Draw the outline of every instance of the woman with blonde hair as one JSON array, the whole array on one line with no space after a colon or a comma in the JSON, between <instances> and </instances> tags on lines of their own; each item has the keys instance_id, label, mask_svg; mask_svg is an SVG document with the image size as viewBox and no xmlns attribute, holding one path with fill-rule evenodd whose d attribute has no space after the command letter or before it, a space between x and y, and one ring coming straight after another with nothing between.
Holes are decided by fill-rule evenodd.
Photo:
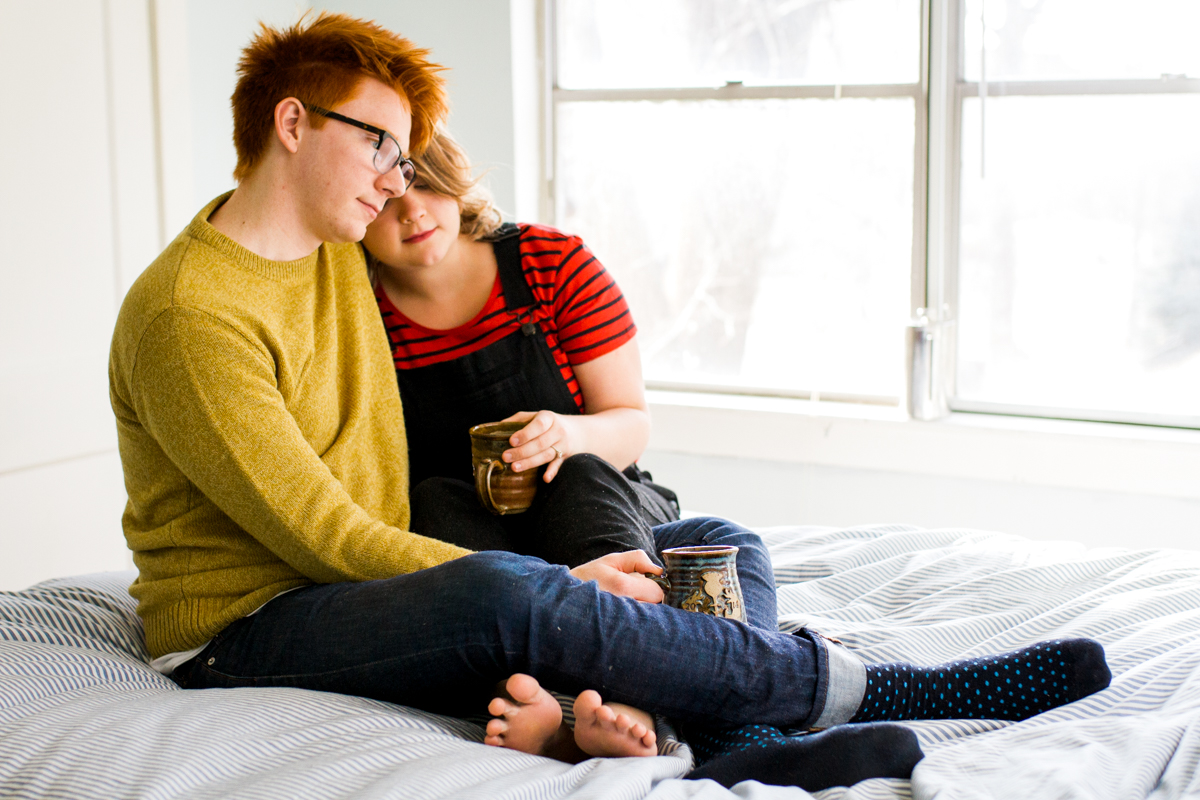
<instances>
[{"instance_id":1,"label":"woman with blonde hair","mask_svg":"<svg viewBox=\"0 0 1200 800\"><path fill-rule=\"evenodd\" d=\"M389 202L369 229L364 242L374 270L377 296L391 342L406 418L414 511L413 530L474 549L499 549L530 553L572 567L609 552L642 548L655 557L651 526L679 519L675 494L653 483L635 464L648 442L650 428L634 324L619 287L580 240L545 226L503 224L488 195L475 183L466 153L443 131L416 160L417 178L408 193ZM526 422L503 457L515 472L543 468L544 483L530 512L493 518L472 497L468 428L503 418ZM587 497L591 511L585 518L573 510Z\"/></svg>"},{"instance_id":2,"label":"woman with blonde hair","mask_svg":"<svg viewBox=\"0 0 1200 800\"><path fill-rule=\"evenodd\" d=\"M473 182L467 156L442 132L416 162L416 180L404 195L392 198L368 229L364 242L374 271L376 295L393 349L410 448L412 531L478 550L508 550L569 566L636 548L656 560L665 547L734 543L748 625L777 633L776 600L769 554L757 535L723 519L695 518L680 521L673 493L654 485L634 464L648 441L649 424L633 323L619 288L580 239L541 225L503 225L493 206ZM748 778L816 790L875 777L908 777L922 754L913 731L885 721L901 719L989 718L1022 719L1103 689L1111 679L1100 644L1086 639L1046 641L1022 650L925 668L907 664L865 664L814 632L801 629L796 637L828 674L861 676L852 688L828 677L820 716L811 725L828 731L794 736L768 724L730 728L719 720L689 723L683 731L700 764L688 777L714 779L728 787ZM650 715L626 706L604 705L597 691L583 691L575 702L576 729L564 726L557 702L530 675L515 674L502 683L490 705L486 743L574 761L590 755L626 756L655 754L655 736ZM503 418L524 422L503 457L518 471L546 467L535 505L522 515L493 517L474 499L468 427ZM1050 684L987 697L986 706L968 690L981 673L1018 672L1052 655ZM659 602L662 592L650 593L628 593L643 602ZM685 623L692 613L679 610L672 623ZM764 635L743 626L740 636ZM621 635L639 636L636 624Z\"/></svg>"},{"instance_id":3,"label":"woman with blonde hair","mask_svg":"<svg viewBox=\"0 0 1200 800\"><path fill-rule=\"evenodd\" d=\"M465 152L444 132L438 132L416 162L416 180L404 195L388 201L363 239L379 305L392 347L409 443L412 531L475 550L507 550L574 567L610 553L642 550L661 568L660 550L684 545L731 544L739 547L737 566L750 624L777 630L773 575L768 554L758 535L722 520L692 519L680 523L676 497L635 465L649 440L649 419L633 320L617 284L579 238L539 224L506 224L476 180ZM475 497L468 430L473 425L503 419L525 422L502 457L516 471L543 469L542 482L531 509L521 514L494 516ZM626 707L604 712L594 691L584 699L586 719L604 716L608 729L583 748L592 755L648 755L656 752L652 719ZM551 743L530 740L520 729L542 711L552 718L558 708L535 709L547 697L528 676L516 676L507 686L510 698L497 701L489 743L545 752Z\"/></svg>"}]
</instances>

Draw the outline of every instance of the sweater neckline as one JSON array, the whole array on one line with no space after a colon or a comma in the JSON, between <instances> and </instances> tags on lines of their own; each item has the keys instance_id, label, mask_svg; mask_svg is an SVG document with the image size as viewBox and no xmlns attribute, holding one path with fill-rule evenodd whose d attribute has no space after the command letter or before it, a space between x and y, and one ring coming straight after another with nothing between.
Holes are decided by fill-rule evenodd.
<instances>
[{"instance_id":1,"label":"sweater neckline","mask_svg":"<svg viewBox=\"0 0 1200 800\"><path fill-rule=\"evenodd\" d=\"M219 231L208 222L209 217L234 193L229 191L214 199L199 212L188 227L188 234L212 247L238 266L265 277L277 280L289 280L314 275L322 246L302 258L290 261L278 261L265 258L251 251Z\"/></svg>"}]
</instances>

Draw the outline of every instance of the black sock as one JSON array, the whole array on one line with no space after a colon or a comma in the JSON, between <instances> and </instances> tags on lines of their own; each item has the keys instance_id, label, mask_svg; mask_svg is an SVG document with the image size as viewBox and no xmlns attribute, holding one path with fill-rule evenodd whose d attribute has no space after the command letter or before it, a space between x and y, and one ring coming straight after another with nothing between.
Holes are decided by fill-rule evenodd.
<instances>
[{"instance_id":1,"label":"black sock","mask_svg":"<svg viewBox=\"0 0 1200 800\"><path fill-rule=\"evenodd\" d=\"M923 755L914 732L902 726L893 724L868 724L864 725L841 725L819 733L788 736L769 726L749 726L731 731L685 729L683 733L694 753L711 753L707 758L697 755L701 765L684 777L691 779L711 779L728 788L748 779L771 785L797 786L812 793L832 786L849 786L862 780L884 777L908 779Z\"/></svg>"},{"instance_id":2,"label":"black sock","mask_svg":"<svg viewBox=\"0 0 1200 800\"><path fill-rule=\"evenodd\" d=\"M867 683L862 703L851 722L916 719L998 719L1021 720L1087 696L1108 687L1111 677L1101 644L1090 639L1070 639L1043 642L1017 651L927 667L901 663L866 665Z\"/></svg>"}]
</instances>

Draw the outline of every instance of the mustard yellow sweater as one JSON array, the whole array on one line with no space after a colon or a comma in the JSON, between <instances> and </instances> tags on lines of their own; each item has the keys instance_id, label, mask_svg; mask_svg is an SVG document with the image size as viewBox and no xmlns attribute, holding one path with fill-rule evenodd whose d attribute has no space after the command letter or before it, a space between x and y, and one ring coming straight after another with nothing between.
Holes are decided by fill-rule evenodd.
<instances>
[{"instance_id":1,"label":"mustard yellow sweater","mask_svg":"<svg viewBox=\"0 0 1200 800\"><path fill-rule=\"evenodd\" d=\"M119 313L110 353L110 388L128 497L122 525L140 575L129 591L138 600L152 657L197 647L283 590L308 584L385 578L441 564L469 551L406 531L409 520L407 450L401 405L387 341L358 245L322 245L313 255L289 263L260 258L217 231L206 221L227 195L212 201L135 282Z\"/></svg>"}]
</instances>

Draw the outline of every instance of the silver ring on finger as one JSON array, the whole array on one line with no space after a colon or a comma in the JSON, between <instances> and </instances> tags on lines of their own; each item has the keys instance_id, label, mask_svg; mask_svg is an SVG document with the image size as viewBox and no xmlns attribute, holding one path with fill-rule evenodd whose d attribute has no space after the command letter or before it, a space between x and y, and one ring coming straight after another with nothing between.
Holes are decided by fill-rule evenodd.
<instances>
[{"instance_id":1,"label":"silver ring on finger","mask_svg":"<svg viewBox=\"0 0 1200 800\"><path fill-rule=\"evenodd\" d=\"M554 460L559 460L564 458L564 453L560 449L555 446L552 446L552 449L555 451L556 455Z\"/></svg>"}]
</instances>

